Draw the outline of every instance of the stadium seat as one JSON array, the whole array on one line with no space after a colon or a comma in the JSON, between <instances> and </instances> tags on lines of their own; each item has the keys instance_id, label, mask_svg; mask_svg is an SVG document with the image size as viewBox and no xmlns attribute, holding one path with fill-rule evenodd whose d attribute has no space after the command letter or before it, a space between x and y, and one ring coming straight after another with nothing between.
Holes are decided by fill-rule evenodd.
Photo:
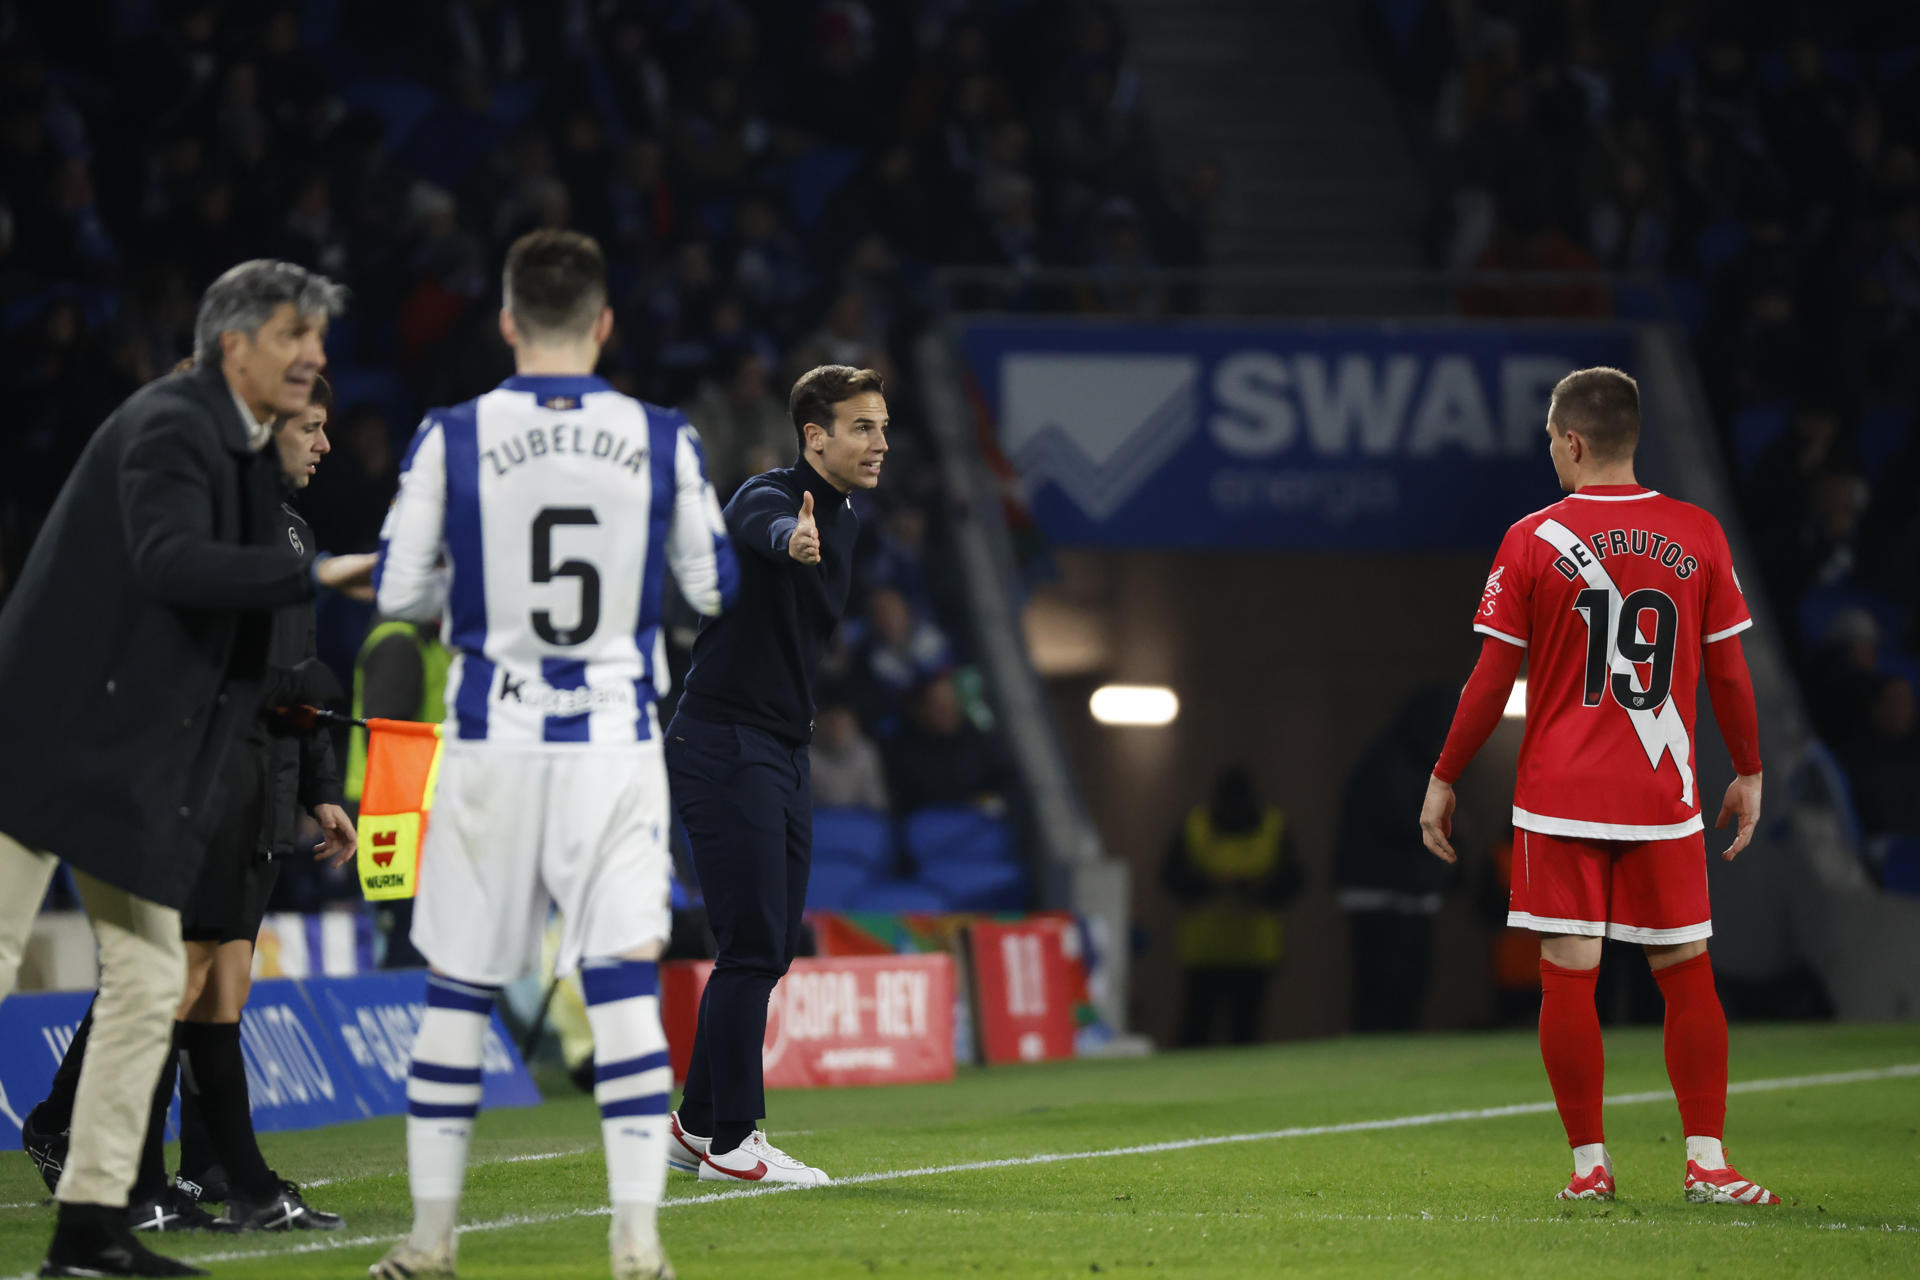
<instances>
[{"instance_id":1,"label":"stadium seat","mask_svg":"<svg viewBox=\"0 0 1920 1280\"><path fill-rule=\"evenodd\" d=\"M812 864L807 884L806 905L809 910L844 910L853 907L860 892L872 879L867 867L837 861L816 859Z\"/></svg>"},{"instance_id":2,"label":"stadium seat","mask_svg":"<svg viewBox=\"0 0 1920 1280\"><path fill-rule=\"evenodd\" d=\"M1737 259L1746 250L1749 234L1746 224L1732 217L1725 217L1709 223L1698 232L1695 243L1695 253L1701 276L1709 280Z\"/></svg>"},{"instance_id":3,"label":"stadium seat","mask_svg":"<svg viewBox=\"0 0 1920 1280\"><path fill-rule=\"evenodd\" d=\"M391 423L407 423L410 428L405 389L396 370L386 366L351 365L344 363L329 371L335 403L343 413L361 403L375 404Z\"/></svg>"},{"instance_id":4,"label":"stadium seat","mask_svg":"<svg viewBox=\"0 0 1920 1280\"><path fill-rule=\"evenodd\" d=\"M899 914L918 913L941 913L955 909L949 899L934 887L910 880L869 882L854 895L848 909Z\"/></svg>"},{"instance_id":5,"label":"stadium seat","mask_svg":"<svg viewBox=\"0 0 1920 1280\"><path fill-rule=\"evenodd\" d=\"M1789 408L1785 403L1768 402L1747 405L1736 411L1731 420L1732 447L1738 469L1742 476L1751 476L1761 456L1767 448L1787 432L1789 420Z\"/></svg>"},{"instance_id":6,"label":"stadium seat","mask_svg":"<svg viewBox=\"0 0 1920 1280\"><path fill-rule=\"evenodd\" d=\"M1012 831L1004 820L971 807L957 806L924 809L909 815L902 826L907 853L922 868L941 862L1011 862L1014 856Z\"/></svg>"},{"instance_id":7,"label":"stadium seat","mask_svg":"<svg viewBox=\"0 0 1920 1280\"><path fill-rule=\"evenodd\" d=\"M1862 608L1873 616L1880 629L1883 643L1891 644L1904 632L1905 612L1898 603L1876 590L1850 585L1811 588L1801 596L1796 608L1796 621L1802 646L1810 653L1820 647L1834 618L1847 609Z\"/></svg>"},{"instance_id":8,"label":"stadium seat","mask_svg":"<svg viewBox=\"0 0 1920 1280\"><path fill-rule=\"evenodd\" d=\"M953 861L930 862L922 867L922 880L947 896L955 909L988 911L1001 910L1022 910L1030 905L1031 894L1028 876L1022 867L1007 861Z\"/></svg>"},{"instance_id":9,"label":"stadium seat","mask_svg":"<svg viewBox=\"0 0 1920 1280\"><path fill-rule=\"evenodd\" d=\"M385 126L385 141L389 152L398 150L420 122L439 102L439 94L413 79L401 77L377 77L359 81L341 90L340 98L350 110L364 110L378 116Z\"/></svg>"},{"instance_id":10,"label":"stadium seat","mask_svg":"<svg viewBox=\"0 0 1920 1280\"><path fill-rule=\"evenodd\" d=\"M891 821L884 815L867 809L844 807L815 808L813 816L813 847L816 860L832 860L882 873L892 870L894 837Z\"/></svg>"},{"instance_id":11,"label":"stadium seat","mask_svg":"<svg viewBox=\"0 0 1920 1280\"><path fill-rule=\"evenodd\" d=\"M1882 865L1882 885L1887 891L1920 895L1920 838L1909 836L1896 836L1887 843L1885 860Z\"/></svg>"},{"instance_id":12,"label":"stadium seat","mask_svg":"<svg viewBox=\"0 0 1920 1280\"><path fill-rule=\"evenodd\" d=\"M1858 420L1856 434L1859 457L1867 476L1872 480L1912 442L1916 416L1911 407L1895 403L1884 403L1865 410Z\"/></svg>"}]
</instances>

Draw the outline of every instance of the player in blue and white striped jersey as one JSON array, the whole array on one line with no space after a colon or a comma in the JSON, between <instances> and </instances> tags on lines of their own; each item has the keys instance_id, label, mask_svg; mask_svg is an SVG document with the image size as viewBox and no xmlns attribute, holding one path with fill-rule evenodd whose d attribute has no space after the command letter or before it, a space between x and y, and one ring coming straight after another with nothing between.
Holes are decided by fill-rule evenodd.
<instances>
[{"instance_id":1,"label":"player in blue and white striped jersey","mask_svg":"<svg viewBox=\"0 0 1920 1280\"><path fill-rule=\"evenodd\" d=\"M652 710L668 683L662 616L665 575L670 569L686 599L703 615L718 615L737 584L737 567L695 434L682 414L630 399L591 374L520 373L473 401L429 413L407 453L398 498L385 527L378 595L382 614L425 621L444 614L445 639L456 656L447 686L447 738L507 744L570 743L618 744L659 738Z\"/></svg>"},{"instance_id":2,"label":"player in blue and white striped jersey","mask_svg":"<svg viewBox=\"0 0 1920 1280\"><path fill-rule=\"evenodd\" d=\"M421 868L411 938L432 966L409 1082L408 1151L416 1220L411 1235L371 1270L374 1276L402 1280L453 1272L455 1217L479 1094L482 1037L497 988L536 967L550 904L564 918L558 972L580 965L593 1039L612 1205L611 1256L617 1280L670 1275L654 1221L665 1182L665 1127L671 1071L659 1017L657 961L669 934L668 796L655 702L668 686L661 608L668 571L695 610L715 616L733 599L739 569L695 434L682 415L625 397L591 373L612 325L600 247L578 232L535 231L508 253L501 331L515 352L517 375L474 401L429 413L407 454L399 495L386 523L376 587L381 613L420 622L438 617L455 660L448 680L444 751Z\"/></svg>"}]
</instances>

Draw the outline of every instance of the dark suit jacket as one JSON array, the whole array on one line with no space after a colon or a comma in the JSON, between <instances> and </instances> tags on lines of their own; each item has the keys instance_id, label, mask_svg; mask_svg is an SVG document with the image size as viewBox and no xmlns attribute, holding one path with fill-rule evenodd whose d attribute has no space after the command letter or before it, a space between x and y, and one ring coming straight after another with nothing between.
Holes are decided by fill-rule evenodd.
<instances>
[{"instance_id":1,"label":"dark suit jacket","mask_svg":"<svg viewBox=\"0 0 1920 1280\"><path fill-rule=\"evenodd\" d=\"M90 875L162 905L180 907L191 891L219 812L222 767L259 707L272 609L309 598L312 548L292 545L282 516L279 466L271 445L256 455L220 370L208 367L166 376L134 393L94 434L61 492L0 615L0 830L31 847L49 850Z\"/></svg>"}]
</instances>

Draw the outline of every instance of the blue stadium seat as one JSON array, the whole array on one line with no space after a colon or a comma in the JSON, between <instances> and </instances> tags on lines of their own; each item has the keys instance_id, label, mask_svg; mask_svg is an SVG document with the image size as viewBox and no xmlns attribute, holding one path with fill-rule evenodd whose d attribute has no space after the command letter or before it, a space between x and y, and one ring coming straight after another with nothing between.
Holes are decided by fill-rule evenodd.
<instances>
[{"instance_id":1,"label":"blue stadium seat","mask_svg":"<svg viewBox=\"0 0 1920 1280\"><path fill-rule=\"evenodd\" d=\"M815 858L837 861L881 872L890 871L893 861L894 838L892 824L887 816L867 809L844 807L815 808L813 815L813 849Z\"/></svg>"},{"instance_id":2,"label":"blue stadium seat","mask_svg":"<svg viewBox=\"0 0 1920 1280\"><path fill-rule=\"evenodd\" d=\"M1902 45L1882 50L1876 57L1875 76L1879 83L1885 85L1895 84L1920 65L1920 46Z\"/></svg>"},{"instance_id":3,"label":"blue stadium seat","mask_svg":"<svg viewBox=\"0 0 1920 1280\"><path fill-rule=\"evenodd\" d=\"M416 424L410 421L405 388L396 370L386 366L355 365L342 362L329 370L328 375L332 383L336 407L343 413L359 404L370 403L376 405L387 418L390 425L404 424L410 433Z\"/></svg>"},{"instance_id":4,"label":"blue stadium seat","mask_svg":"<svg viewBox=\"0 0 1920 1280\"><path fill-rule=\"evenodd\" d=\"M928 885L909 880L895 880L869 883L854 895L850 908L856 910L905 914L910 913L941 913L955 909L948 898L936 889Z\"/></svg>"},{"instance_id":5,"label":"blue stadium seat","mask_svg":"<svg viewBox=\"0 0 1920 1280\"><path fill-rule=\"evenodd\" d=\"M907 851L918 866L924 867L943 862L1011 862L1014 857L1012 832L1004 820L970 807L957 806L924 809L909 815L905 821L903 831Z\"/></svg>"},{"instance_id":6,"label":"blue stadium seat","mask_svg":"<svg viewBox=\"0 0 1920 1280\"><path fill-rule=\"evenodd\" d=\"M1851 585L1812 588L1802 595L1796 607L1796 620L1801 643L1809 652L1820 646L1833 619L1845 609L1863 608L1873 616L1881 631L1883 643L1892 644L1904 631L1904 611L1898 603L1878 591Z\"/></svg>"},{"instance_id":7,"label":"blue stadium seat","mask_svg":"<svg viewBox=\"0 0 1920 1280\"><path fill-rule=\"evenodd\" d=\"M1916 419L1915 411L1909 406L1893 403L1884 403L1865 410L1858 420L1856 435L1860 460L1867 476L1872 479L1912 443Z\"/></svg>"},{"instance_id":8,"label":"blue stadium seat","mask_svg":"<svg viewBox=\"0 0 1920 1280\"><path fill-rule=\"evenodd\" d=\"M947 895L956 909L987 911L1026 909L1031 903L1030 884L1025 870L1014 863L999 861L942 861L923 865L922 878L926 883Z\"/></svg>"},{"instance_id":9,"label":"blue stadium seat","mask_svg":"<svg viewBox=\"0 0 1920 1280\"><path fill-rule=\"evenodd\" d=\"M397 150L403 145L414 129L439 101L438 93L418 82L404 77L375 77L346 86L339 95L348 109L368 111L379 117L385 126L386 144L389 151Z\"/></svg>"},{"instance_id":10,"label":"blue stadium seat","mask_svg":"<svg viewBox=\"0 0 1920 1280\"><path fill-rule=\"evenodd\" d=\"M1776 441L1785 435L1789 422L1789 407L1780 401L1745 405L1735 412L1731 421L1731 436L1737 467L1742 476L1751 476L1762 454Z\"/></svg>"},{"instance_id":11,"label":"blue stadium seat","mask_svg":"<svg viewBox=\"0 0 1920 1280\"><path fill-rule=\"evenodd\" d=\"M809 149L786 166L784 177L789 206L799 227L810 229L818 222L828 203L858 168L861 154L856 148L820 145Z\"/></svg>"},{"instance_id":12,"label":"blue stadium seat","mask_svg":"<svg viewBox=\"0 0 1920 1280\"><path fill-rule=\"evenodd\" d=\"M1882 866L1882 885L1887 891L1920 895L1920 838L1909 836L1897 836L1888 841L1885 860Z\"/></svg>"},{"instance_id":13,"label":"blue stadium seat","mask_svg":"<svg viewBox=\"0 0 1920 1280\"><path fill-rule=\"evenodd\" d=\"M1749 236L1747 225L1736 218L1726 217L1708 223L1698 232L1695 243L1695 254L1702 277L1710 279L1733 262L1746 250Z\"/></svg>"},{"instance_id":14,"label":"blue stadium seat","mask_svg":"<svg viewBox=\"0 0 1920 1280\"><path fill-rule=\"evenodd\" d=\"M837 861L816 859L810 869L806 898L806 908L816 910L844 910L852 908L860 893L872 879L867 867Z\"/></svg>"}]
</instances>

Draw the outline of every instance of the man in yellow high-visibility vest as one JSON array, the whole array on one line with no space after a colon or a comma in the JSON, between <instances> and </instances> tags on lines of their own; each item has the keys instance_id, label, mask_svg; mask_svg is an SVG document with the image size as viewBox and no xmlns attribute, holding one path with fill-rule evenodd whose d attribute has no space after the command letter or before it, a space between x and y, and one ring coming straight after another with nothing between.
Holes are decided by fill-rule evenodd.
<instances>
[{"instance_id":1,"label":"man in yellow high-visibility vest","mask_svg":"<svg viewBox=\"0 0 1920 1280\"><path fill-rule=\"evenodd\" d=\"M1224 1011L1232 1044L1257 1041L1269 981L1284 952L1280 909L1298 893L1301 881L1286 815L1279 808L1261 804L1248 769L1234 764L1219 774L1209 803L1194 806L1174 837L1163 867L1163 884L1181 907L1178 934L1178 954L1186 985L1181 1045L1209 1044L1218 1016Z\"/></svg>"}]
</instances>

